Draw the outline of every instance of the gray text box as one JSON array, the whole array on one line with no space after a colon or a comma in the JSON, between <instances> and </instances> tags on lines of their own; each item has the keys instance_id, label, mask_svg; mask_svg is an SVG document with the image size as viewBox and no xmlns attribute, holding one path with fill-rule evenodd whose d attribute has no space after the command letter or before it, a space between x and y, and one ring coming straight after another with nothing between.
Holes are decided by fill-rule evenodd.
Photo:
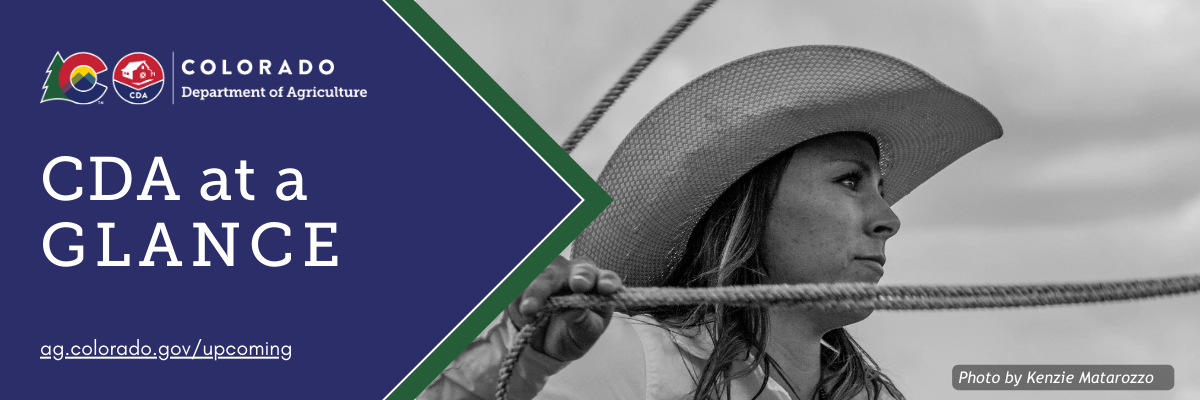
<instances>
[{"instance_id":1,"label":"gray text box","mask_svg":"<svg viewBox=\"0 0 1200 400\"><path fill-rule=\"evenodd\" d=\"M956 365L952 371L952 384L956 390L1171 390L1174 385L1174 368L1169 365Z\"/></svg>"}]
</instances>

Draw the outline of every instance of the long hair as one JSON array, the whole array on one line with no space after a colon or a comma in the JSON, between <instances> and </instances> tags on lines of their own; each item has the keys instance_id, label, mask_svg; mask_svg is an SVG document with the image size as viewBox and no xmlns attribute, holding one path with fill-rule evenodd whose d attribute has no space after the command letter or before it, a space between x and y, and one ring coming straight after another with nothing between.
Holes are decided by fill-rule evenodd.
<instances>
[{"instance_id":1,"label":"long hair","mask_svg":"<svg viewBox=\"0 0 1200 400\"><path fill-rule=\"evenodd\" d=\"M761 164L737 181L719 197L693 230L683 256L671 270L663 286L686 287L708 287L761 284L768 273L759 248L766 229L769 211L779 183L793 152L786 151ZM765 351L769 321L766 308L703 305L699 306L665 306L630 311L649 314L669 329L707 328L713 341L713 351L700 374L696 376L695 400L715 400L729 397L730 382L759 368L763 368L768 378L776 367ZM845 329L837 328L823 335L823 341L830 345L820 353L822 373L818 386L826 391L828 399L849 399L865 390L869 399L877 399L883 389L899 400L905 399L875 362L853 339ZM748 368L735 370L736 363L750 360ZM873 145L875 141L866 134L856 133ZM765 378L759 393L766 387Z\"/></svg>"}]
</instances>

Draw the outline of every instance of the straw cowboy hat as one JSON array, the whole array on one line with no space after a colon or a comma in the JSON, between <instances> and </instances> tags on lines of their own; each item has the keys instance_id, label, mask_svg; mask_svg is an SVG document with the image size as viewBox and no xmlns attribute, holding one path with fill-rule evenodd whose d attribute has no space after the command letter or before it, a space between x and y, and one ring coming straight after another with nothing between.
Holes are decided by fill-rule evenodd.
<instances>
[{"instance_id":1,"label":"straw cowboy hat","mask_svg":"<svg viewBox=\"0 0 1200 400\"><path fill-rule=\"evenodd\" d=\"M645 116L619 146L597 181L614 201L576 240L573 255L591 257L599 266L616 271L629 286L658 286L682 255L693 228L719 196L740 177L765 160L808 139L832 132L859 131L872 135L879 143L881 171L888 187L885 200L891 205L959 157L1003 134L999 122L985 107L904 61L869 50L839 46L799 46L766 51L737 60L706 73L673 93Z\"/></svg>"}]
</instances>

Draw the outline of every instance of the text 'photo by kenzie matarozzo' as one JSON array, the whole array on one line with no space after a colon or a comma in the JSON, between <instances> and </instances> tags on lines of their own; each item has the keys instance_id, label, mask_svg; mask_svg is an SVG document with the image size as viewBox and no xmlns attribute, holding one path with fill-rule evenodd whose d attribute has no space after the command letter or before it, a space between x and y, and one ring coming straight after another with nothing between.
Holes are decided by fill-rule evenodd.
<instances>
[{"instance_id":1,"label":"text 'photo by kenzie matarozzo'","mask_svg":"<svg viewBox=\"0 0 1200 400\"><path fill-rule=\"evenodd\" d=\"M867 1L824 2L765 0L715 3L642 72L570 155L614 198L608 209L424 393L427 398L494 398L499 368L520 327L533 323L547 296L568 293L606 294L643 287L719 288L746 285L841 283L871 294L874 286L1031 285L1127 281L1196 275L1200 266L1200 43L1200 4L1176 1L1123 2ZM851 304L861 299L848 291L819 307L665 302L564 311L531 337L508 383L507 398L960 399L1200 399L1200 296L1188 295L1084 305L929 311L872 310ZM615 82L694 2L457 1L418 2L553 138L564 140ZM982 297L1063 296L1039 293L945 294L956 307ZM1124 376L1161 383L1116 387ZM959 374L979 384L996 384L985 389L959 384ZM1170 366L1138 370L1120 366Z\"/></svg>"}]
</instances>

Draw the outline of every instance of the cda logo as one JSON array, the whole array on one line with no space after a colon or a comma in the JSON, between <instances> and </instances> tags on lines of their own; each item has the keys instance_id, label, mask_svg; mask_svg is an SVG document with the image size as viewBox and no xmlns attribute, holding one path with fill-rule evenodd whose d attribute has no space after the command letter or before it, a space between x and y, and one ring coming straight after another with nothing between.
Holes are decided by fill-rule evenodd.
<instances>
[{"instance_id":1,"label":"cda logo","mask_svg":"<svg viewBox=\"0 0 1200 400\"><path fill-rule=\"evenodd\" d=\"M107 68L103 61L93 54L85 52L75 53L64 59L57 51L47 71L48 75L43 87L44 93L41 102L56 100L63 100L78 104L89 104L99 100L105 93L108 88L98 82L98 74L105 72Z\"/></svg>"},{"instance_id":2,"label":"cda logo","mask_svg":"<svg viewBox=\"0 0 1200 400\"><path fill-rule=\"evenodd\" d=\"M87 52L74 53L64 60L58 51L47 70L48 75L43 86L44 91L42 101L63 100L78 104L90 104L99 100L106 92L108 87L98 82L98 75L108 70L107 66L98 56ZM127 55L118 61L112 79L114 89L122 99L131 104L145 104L155 99L161 92L164 85L164 72L160 63L150 54L135 52Z\"/></svg>"},{"instance_id":3,"label":"cda logo","mask_svg":"<svg viewBox=\"0 0 1200 400\"><path fill-rule=\"evenodd\" d=\"M164 74L163 69L157 60L151 55L139 52L135 52L127 55L117 62L115 67L117 72L113 73L114 88L123 100L132 104L145 104L155 99L163 89Z\"/></svg>"}]
</instances>

